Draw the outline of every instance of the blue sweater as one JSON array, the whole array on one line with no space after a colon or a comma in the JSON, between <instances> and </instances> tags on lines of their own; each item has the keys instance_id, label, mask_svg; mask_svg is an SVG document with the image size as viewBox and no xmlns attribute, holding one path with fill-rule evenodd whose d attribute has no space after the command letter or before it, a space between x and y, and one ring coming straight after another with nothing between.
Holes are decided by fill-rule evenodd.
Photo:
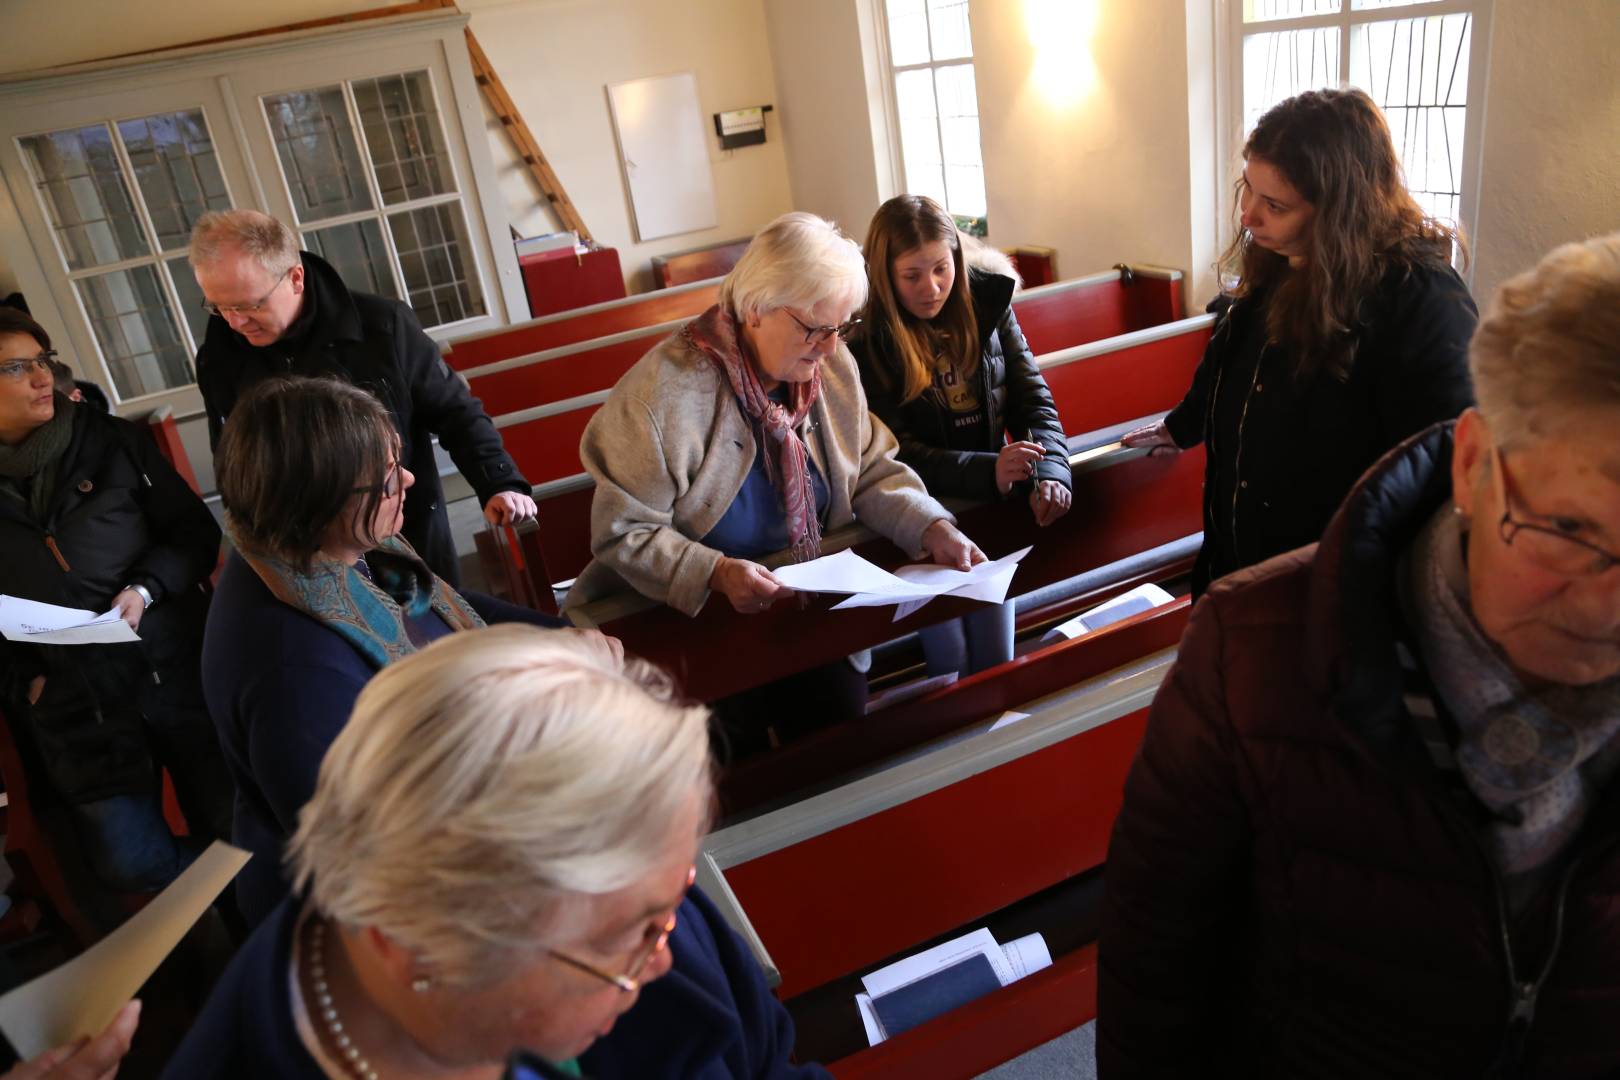
<instances>
[{"instance_id":1,"label":"blue sweater","mask_svg":"<svg viewBox=\"0 0 1620 1080\"><path fill-rule=\"evenodd\" d=\"M752 954L705 896L694 888L679 910L677 928L671 936L672 971L644 988L636 1004L578 1060L585 1076L591 1080L824 1080L829 1076L820 1066L791 1064L794 1026L784 1007L770 994ZM285 899L243 946L220 979L199 1018L164 1071L163 1080L326 1080L300 1040L292 1015L288 975L298 903Z\"/></svg>"},{"instance_id":2,"label":"blue sweater","mask_svg":"<svg viewBox=\"0 0 1620 1080\"><path fill-rule=\"evenodd\" d=\"M284 844L296 827L298 812L312 795L323 755L346 722L360 691L377 670L343 637L314 618L277 600L249 565L233 552L227 561L209 612L203 651L204 692L237 793L233 818L233 842L254 855L236 881L238 903L249 923L258 923L287 893L280 863ZM487 622L523 621L543 626L568 625L559 619L470 592L464 596ZM450 628L431 611L417 625L430 640L448 633Z\"/></svg>"}]
</instances>

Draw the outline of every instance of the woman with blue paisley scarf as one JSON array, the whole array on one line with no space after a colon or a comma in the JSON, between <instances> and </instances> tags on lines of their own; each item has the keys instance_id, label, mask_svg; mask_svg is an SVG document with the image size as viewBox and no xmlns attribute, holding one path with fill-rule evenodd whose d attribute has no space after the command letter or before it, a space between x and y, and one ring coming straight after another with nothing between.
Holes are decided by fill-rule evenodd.
<instances>
[{"instance_id":1,"label":"woman with blue paisley scarf","mask_svg":"<svg viewBox=\"0 0 1620 1080\"><path fill-rule=\"evenodd\" d=\"M236 405L222 435L216 465L234 551L225 563L206 631L203 660L206 698L238 791L232 831L236 844L256 854L237 882L243 914L256 923L286 892L280 852L313 788L324 752L345 724L359 691L377 670L451 633L505 620L562 626L558 620L478 594L462 595L433 573L400 534L405 493L415 479L398 457L399 441L387 410L370 394L336 379L286 378L265 381Z\"/></svg>"}]
</instances>

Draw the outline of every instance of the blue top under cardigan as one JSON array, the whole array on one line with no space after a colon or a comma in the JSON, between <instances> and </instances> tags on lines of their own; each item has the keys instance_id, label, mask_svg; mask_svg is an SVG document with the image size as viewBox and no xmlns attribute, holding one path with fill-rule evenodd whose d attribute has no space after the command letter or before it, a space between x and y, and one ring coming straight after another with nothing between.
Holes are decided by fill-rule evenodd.
<instances>
[{"instance_id":1,"label":"blue top under cardigan","mask_svg":"<svg viewBox=\"0 0 1620 1080\"><path fill-rule=\"evenodd\" d=\"M822 1067L790 1063L795 1029L784 1007L770 994L755 960L710 901L694 888L678 910L678 924L669 941L674 966L667 975L645 986L637 1003L577 1061L588 1080L830 1080ZM299 1037L292 1013L289 982L292 936L300 910L296 899L285 900L245 943L220 979L203 1010L165 1070L163 1080L327 1080Z\"/></svg>"},{"instance_id":2,"label":"blue top under cardigan","mask_svg":"<svg viewBox=\"0 0 1620 1080\"><path fill-rule=\"evenodd\" d=\"M299 809L311 798L323 755L344 725L360 692L376 670L355 647L327 625L277 599L249 565L234 551L226 561L209 613L203 648L204 694L237 792L233 817L233 842L254 855L235 882L239 906L251 925L261 920L288 891L280 866L282 847L295 828ZM462 594L486 622L527 622L542 626L568 625L562 620L474 593ZM451 632L443 620L430 610L416 628L431 639Z\"/></svg>"}]
</instances>

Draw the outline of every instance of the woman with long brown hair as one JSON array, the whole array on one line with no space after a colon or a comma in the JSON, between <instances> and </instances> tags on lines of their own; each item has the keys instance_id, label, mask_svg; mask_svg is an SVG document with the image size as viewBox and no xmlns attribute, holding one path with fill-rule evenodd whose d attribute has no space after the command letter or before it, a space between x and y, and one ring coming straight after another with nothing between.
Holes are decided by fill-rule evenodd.
<instances>
[{"instance_id":1,"label":"woman with long brown hair","mask_svg":"<svg viewBox=\"0 0 1620 1080\"><path fill-rule=\"evenodd\" d=\"M902 194L882 204L869 227L865 247L870 292L863 325L851 343L871 410L896 434L900 460L915 469L934 496L987 500L1026 499L1039 525L1049 525L1070 509L1071 479L1065 434L1050 392L1010 308L1018 278L1006 256L960 235L951 216L931 198ZM1013 606L1012 601L926 628L920 633L929 674L972 673L1012 658Z\"/></svg>"},{"instance_id":2,"label":"woman with long brown hair","mask_svg":"<svg viewBox=\"0 0 1620 1080\"><path fill-rule=\"evenodd\" d=\"M1404 186L1400 164L1384 117L1364 91L1350 89L1306 92L1264 113L1245 145L1236 201L1240 228L1220 267L1238 281L1211 306L1223 311L1188 394L1163 420L1126 434L1125 444L1169 451L1205 445L1204 543L1193 579L1197 594L1215 578L1318 539L1336 507L1363 471L1405 437L1456 414L1473 401L1465 355L1478 313L1465 285L1449 263L1460 242L1455 231L1426 213Z\"/></svg>"}]
</instances>

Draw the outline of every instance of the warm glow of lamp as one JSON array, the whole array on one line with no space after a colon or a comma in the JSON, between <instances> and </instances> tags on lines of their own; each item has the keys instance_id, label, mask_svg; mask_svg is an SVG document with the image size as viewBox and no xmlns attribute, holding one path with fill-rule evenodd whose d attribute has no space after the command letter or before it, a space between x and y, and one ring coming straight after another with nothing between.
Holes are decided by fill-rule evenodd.
<instances>
[{"instance_id":1,"label":"warm glow of lamp","mask_svg":"<svg viewBox=\"0 0 1620 1080\"><path fill-rule=\"evenodd\" d=\"M1096 72L1091 50L1099 13L1100 0L1024 0L1026 23L1034 51L1033 75L1035 83L1046 100L1053 105L1068 105L1077 102L1087 94L1095 82Z\"/></svg>"}]
</instances>

